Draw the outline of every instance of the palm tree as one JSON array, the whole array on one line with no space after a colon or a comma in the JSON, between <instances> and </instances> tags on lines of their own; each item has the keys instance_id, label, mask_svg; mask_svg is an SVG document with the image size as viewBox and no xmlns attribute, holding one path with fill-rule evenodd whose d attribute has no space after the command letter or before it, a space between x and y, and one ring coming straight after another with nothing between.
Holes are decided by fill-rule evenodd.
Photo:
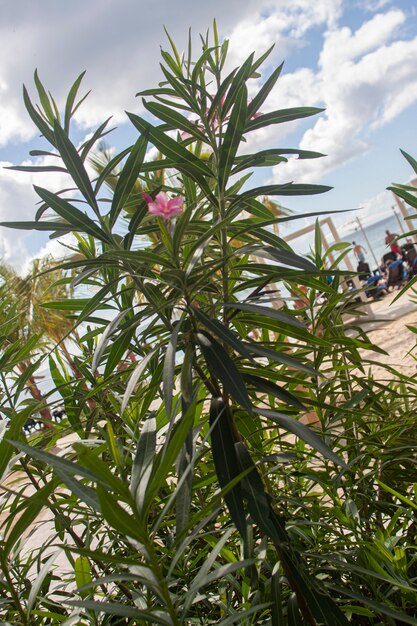
<instances>
[{"instance_id":1,"label":"palm tree","mask_svg":"<svg viewBox=\"0 0 417 626\"><path fill-rule=\"evenodd\" d=\"M77 340L77 334L70 319L65 316L62 311L46 308L42 306L46 301L57 301L68 298L70 294L69 285L61 268L55 268L56 264L51 257L44 257L33 261L29 271L26 275L20 276L15 269L5 264L0 264L0 292L2 297L3 305L0 315L0 323L5 321L9 312L13 311L16 322L11 333L7 337L5 347L17 341L23 345L33 336L39 336L39 342L31 355L16 364L16 370L22 375L27 374L28 368L33 365L33 360L43 352L50 350L52 346L58 345L74 375L78 380L82 377L67 346L65 339L71 335ZM52 414L39 387L37 375L29 374L26 381L26 387L33 398L43 405L39 412L43 419L45 426L52 426Z\"/></svg>"}]
</instances>

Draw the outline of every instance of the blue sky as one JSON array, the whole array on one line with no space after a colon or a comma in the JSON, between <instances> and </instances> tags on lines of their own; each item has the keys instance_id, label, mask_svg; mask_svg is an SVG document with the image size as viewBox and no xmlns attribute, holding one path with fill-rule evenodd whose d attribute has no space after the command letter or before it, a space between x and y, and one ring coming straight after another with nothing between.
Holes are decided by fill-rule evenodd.
<instances>
[{"instance_id":1,"label":"blue sky","mask_svg":"<svg viewBox=\"0 0 417 626\"><path fill-rule=\"evenodd\" d=\"M392 196L383 189L392 182L406 182L411 176L411 170L400 154L400 147L417 157L417 12L413 2L404 0L319 0L242 1L161 0L157 3L146 0L71 0L43 0L40 4L29 0L2 3L0 77L0 181L0 220L32 219L36 210L33 183L59 190L67 185L64 177L45 174L36 177L3 169L5 165L28 162L28 151L42 144L22 104L22 82L33 95L33 72L36 66L44 83L62 106L69 87L79 73L86 69L85 88L93 91L78 115L73 138L79 142L97 125L111 115L118 129L108 140L118 150L135 140L136 133L126 121L124 110L141 112L141 102L133 96L138 91L155 85L159 78L159 45L166 47L165 25L181 50L185 47L190 25L198 45L197 33L206 31L215 16L222 37L230 38L230 66L238 65L254 49L259 55L274 42L275 46L267 71L285 59L284 72L263 111L306 105L326 107L325 114L280 128L272 126L252 134L250 149L270 147L300 147L327 153L327 158L309 162L296 160L263 173L258 182L313 182L331 185L335 188L326 195L286 200L285 204L296 211L337 210L361 207L359 214L365 221L381 218L393 203ZM19 267L34 255L48 251L57 254L57 242L48 243L46 237L0 229L0 258ZM254 94L265 76L250 86ZM336 218L341 227L349 218L344 215Z\"/></svg>"}]
</instances>

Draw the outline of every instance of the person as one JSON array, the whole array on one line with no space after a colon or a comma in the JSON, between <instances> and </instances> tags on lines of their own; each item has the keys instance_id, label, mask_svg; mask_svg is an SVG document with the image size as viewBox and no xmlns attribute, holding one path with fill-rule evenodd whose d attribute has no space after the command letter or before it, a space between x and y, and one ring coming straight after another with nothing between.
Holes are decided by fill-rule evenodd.
<instances>
[{"instance_id":1,"label":"person","mask_svg":"<svg viewBox=\"0 0 417 626\"><path fill-rule=\"evenodd\" d=\"M400 247L396 240L398 236L397 234L392 233L388 230L386 230L385 244L390 247L391 251L396 255L401 254L402 252Z\"/></svg>"},{"instance_id":2,"label":"person","mask_svg":"<svg viewBox=\"0 0 417 626\"><path fill-rule=\"evenodd\" d=\"M400 286L406 278L407 274L403 262L402 258L399 254L395 261L387 261L387 265L388 275L387 283L388 287L395 286Z\"/></svg>"},{"instance_id":3,"label":"person","mask_svg":"<svg viewBox=\"0 0 417 626\"><path fill-rule=\"evenodd\" d=\"M353 251L356 257L359 262L363 262L365 261L365 257L366 251L360 244L356 244L355 240L352 243L353 247Z\"/></svg>"},{"instance_id":4,"label":"person","mask_svg":"<svg viewBox=\"0 0 417 626\"><path fill-rule=\"evenodd\" d=\"M365 289L365 293L368 298L378 299L387 294L388 288L386 279L381 275L376 272L367 279L363 284Z\"/></svg>"},{"instance_id":5,"label":"person","mask_svg":"<svg viewBox=\"0 0 417 626\"><path fill-rule=\"evenodd\" d=\"M365 280L369 277L370 273L370 269L369 264L363 261L359 261L358 265L357 266L357 270L356 270L359 274L359 280Z\"/></svg>"}]
</instances>

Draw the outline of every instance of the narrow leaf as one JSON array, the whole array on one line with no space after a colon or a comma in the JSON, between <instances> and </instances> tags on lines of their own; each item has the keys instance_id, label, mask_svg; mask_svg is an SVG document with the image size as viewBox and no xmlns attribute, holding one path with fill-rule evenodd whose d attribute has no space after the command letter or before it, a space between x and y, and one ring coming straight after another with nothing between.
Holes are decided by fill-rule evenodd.
<instances>
[{"instance_id":1,"label":"narrow leaf","mask_svg":"<svg viewBox=\"0 0 417 626\"><path fill-rule=\"evenodd\" d=\"M245 85L242 85L237 95L227 127L220 150L219 167L219 185L223 190L227 183L235 158L239 146L241 141L245 125L247 112L247 90Z\"/></svg>"},{"instance_id":2,"label":"narrow leaf","mask_svg":"<svg viewBox=\"0 0 417 626\"><path fill-rule=\"evenodd\" d=\"M293 108L280 110L261 115L249 121L246 126L245 132L248 132L274 124L282 123L315 115L324 111L322 108L310 107L297 107Z\"/></svg>"},{"instance_id":3,"label":"narrow leaf","mask_svg":"<svg viewBox=\"0 0 417 626\"><path fill-rule=\"evenodd\" d=\"M305 324L289 314L269 307L246 303L232 303L224 305L227 308L231 308L250 313L266 316L272 319L275 319L291 326L303 329L307 329Z\"/></svg>"},{"instance_id":4,"label":"narrow leaf","mask_svg":"<svg viewBox=\"0 0 417 626\"><path fill-rule=\"evenodd\" d=\"M214 338L207 334L198 333L197 336L201 350L208 366L212 373L219 379L228 393L238 402L244 407L250 411L252 407L243 379L235 364L223 348Z\"/></svg>"},{"instance_id":5,"label":"narrow leaf","mask_svg":"<svg viewBox=\"0 0 417 626\"><path fill-rule=\"evenodd\" d=\"M46 189L40 187L34 186L36 192L46 204L67 221L70 228L74 227L87 233L97 238L101 241L111 242L109 235L102 231L100 227L84 213L62 198Z\"/></svg>"},{"instance_id":6,"label":"narrow leaf","mask_svg":"<svg viewBox=\"0 0 417 626\"><path fill-rule=\"evenodd\" d=\"M277 411L254 407L253 411L273 421L283 428L291 432L301 439L324 456L336 464L341 466L345 470L350 471L350 467L324 443L324 442L313 430L296 419L295 419Z\"/></svg>"},{"instance_id":7,"label":"narrow leaf","mask_svg":"<svg viewBox=\"0 0 417 626\"><path fill-rule=\"evenodd\" d=\"M56 141L56 145L63 161L69 173L73 179L77 187L98 216L100 213L91 183L81 158L78 152L66 133L57 120L54 122L54 132Z\"/></svg>"},{"instance_id":8,"label":"narrow leaf","mask_svg":"<svg viewBox=\"0 0 417 626\"><path fill-rule=\"evenodd\" d=\"M177 349L178 336L181 328L181 322L178 322L175 326L166 350L163 369L163 395L165 408L167 416L170 420L172 409L172 402L174 386L175 366L175 360Z\"/></svg>"},{"instance_id":9,"label":"narrow leaf","mask_svg":"<svg viewBox=\"0 0 417 626\"><path fill-rule=\"evenodd\" d=\"M129 196L134 188L140 172L142 164L146 154L146 150L148 143L146 134L143 134L134 145L124 166L121 172L115 189L110 212L110 224L114 224L120 212L123 208Z\"/></svg>"},{"instance_id":10,"label":"narrow leaf","mask_svg":"<svg viewBox=\"0 0 417 626\"><path fill-rule=\"evenodd\" d=\"M210 406L210 413L211 439L213 459L220 487L225 488L235 478L240 474L235 448L236 438L233 431L230 417L222 398L212 399ZM224 497L234 523L242 538L246 539L246 517L243 502L243 495L241 489L240 482L226 493Z\"/></svg>"},{"instance_id":11,"label":"narrow leaf","mask_svg":"<svg viewBox=\"0 0 417 626\"><path fill-rule=\"evenodd\" d=\"M152 358L157 352L159 348L155 348L136 366L130 378L128 383L122 400L121 409L121 414L125 411L131 397L141 377L149 362Z\"/></svg>"}]
</instances>

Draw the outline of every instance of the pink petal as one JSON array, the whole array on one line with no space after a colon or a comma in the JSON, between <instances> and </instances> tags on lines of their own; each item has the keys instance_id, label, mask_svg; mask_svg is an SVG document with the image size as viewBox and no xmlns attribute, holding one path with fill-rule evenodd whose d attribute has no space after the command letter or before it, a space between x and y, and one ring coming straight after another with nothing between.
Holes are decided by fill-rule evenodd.
<instances>
[{"instance_id":1,"label":"pink petal","mask_svg":"<svg viewBox=\"0 0 417 626\"><path fill-rule=\"evenodd\" d=\"M162 217L163 217L166 219L170 219L176 215L182 212L182 208L178 207L172 207L168 209Z\"/></svg>"},{"instance_id":2,"label":"pink petal","mask_svg":"<svg viewBox=\"0 0 417 626\"><path fill-rule=\"evenodd\" d=\"M156 204L160 207L163 208L167 206L169 201L169 199L166 193L162 191L156 195L155 200Z\"/></svg>"},{"instance_id":3,"label":"pink petal","mask_svg":"<svg viewBox=\"0 0 417 626\"><path fill-rule=\"evenodd\" d=\"M172 198L168 202L168 208L171 209L179 209L179 211L182 211L183 204L184 202L184 198L180 196Z\"/></svg>"},{"instance_id":4,"label":"pink petal","mask_svg":"<svg viewBox=\"0 0 417 626\"><path fill-rule=\"evenodd\" d=\"M147 193L143 192L142 195L143 199L149 204L154 202L151 196Z\"/></svg>"},{"instance_id":5,"label":"pink petal","mask_svg":"<svg viewBox=\"0 0 417 626\"><path fill-rule=\"evenodd\" d=\"M159 215L163 215L164 213L163 209L160 208L156 203L152 202L148 204L148 211L149 213Z\"/></svg>"}]
</instances>

